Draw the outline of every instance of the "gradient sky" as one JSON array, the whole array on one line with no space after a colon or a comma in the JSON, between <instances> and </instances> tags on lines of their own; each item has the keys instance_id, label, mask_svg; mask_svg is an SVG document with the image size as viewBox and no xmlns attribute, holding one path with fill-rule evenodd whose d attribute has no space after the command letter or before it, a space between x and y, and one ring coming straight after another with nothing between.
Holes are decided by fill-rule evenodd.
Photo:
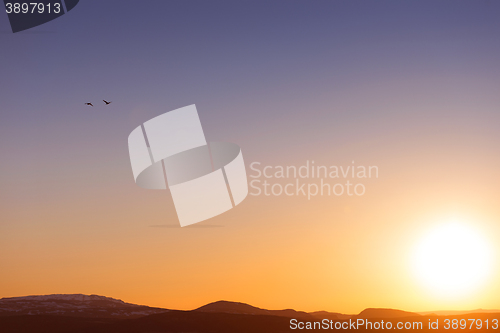
<instances>
[{"instance_id":1,"label":"gradient sky","mask_svg":"<svg viewBox=\"0 0 500 333\"><path fill-rule=\"evenodd\" d=\"M41 26L13 35L5 13L0 15L0 297L56 293L100 294L135 303L188 310L222 298L273 309L323 310L354 313L368 307L388 307L414 311L446 309L500 308L500 267L494 266L490 279L469 296L443 297L428 292L411 273L410 254L420 236L451 217L459 218L486 235L500 259L500 3L496 1L164 1L82 1L70 13ZM165 112L195 103L208 141L231 141L241 146L247 168L255 160L265 165L303 165L308 159L323 165L378 165L380 178L366 181L366 194L361 197L248 197L239 207L191 228L180 228L169 192L144 190L134 184L127 148L127 135L139 124ZM105 107L102 99L114 101ZM95 108L82 105L93 101Z\"/></svg>"}]
</instances>

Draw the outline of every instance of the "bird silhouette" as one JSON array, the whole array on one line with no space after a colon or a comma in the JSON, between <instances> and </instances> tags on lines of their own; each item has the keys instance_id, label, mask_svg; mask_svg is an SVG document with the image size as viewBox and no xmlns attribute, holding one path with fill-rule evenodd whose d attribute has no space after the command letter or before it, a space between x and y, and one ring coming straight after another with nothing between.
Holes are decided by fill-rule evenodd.
<instances>
[{"instance_id":1,"label":"bird silhouette","mask_svg":"<svg viewBox=\"0 0 500 333\"><path fill-rule=\"evenodd\" d=\"M93 107L93 104L91 103L86 103L84 104L92 107Z\"/></svg>"},{"instance_id":2,"label":"bird silhouette","mask_svg":"<svg viewBox=\"0 0 500 333\"><path fill-rule=\"evenodd\" d=\"M111 104L113 102L109 102L105 100L102 101L107 105Z\"/></svg>"}]
</instances>

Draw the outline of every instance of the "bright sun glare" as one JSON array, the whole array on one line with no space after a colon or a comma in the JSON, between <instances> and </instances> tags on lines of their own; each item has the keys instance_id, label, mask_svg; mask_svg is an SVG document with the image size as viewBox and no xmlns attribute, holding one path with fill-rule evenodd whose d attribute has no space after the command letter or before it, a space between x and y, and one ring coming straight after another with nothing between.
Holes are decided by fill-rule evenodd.
<instances>
[{"instance_id":1,"label":"bright sun glare","mask_svg":"<svg viewBox=\"0 0 500 333\"><path fill-rule=\"evenodd\" d=\"M417 275L424 284L438 294L457 295L469 292L480 286L488 276L492 265L491 256L492 252L486 241L485 237L468 225L455 222L450 222L433 229L418 243L415 253L414 262L414 267Z\"/></svg>"}]
</instances>

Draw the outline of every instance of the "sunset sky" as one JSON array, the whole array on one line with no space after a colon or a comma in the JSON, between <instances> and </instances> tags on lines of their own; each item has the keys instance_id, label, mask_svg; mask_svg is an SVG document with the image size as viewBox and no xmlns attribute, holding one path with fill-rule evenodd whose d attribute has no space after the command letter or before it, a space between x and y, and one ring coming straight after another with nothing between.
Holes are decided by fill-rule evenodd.
<instances>
[{"instance_id":1,"label":"sunset sky","mask_svg":"<svg viewBox=\"0 0 500 333\"><path fill-rule=\"evenodd\" d=\"M98 294L140 304L177 309L192 309L216 300L245 302L262 308L357 313L368 307L398 308L409 311L500 309L500 84L500 2L491 0L461 1L225 1L105 0L83 1L68 14L36 28L12 34L6 14L0 15L0 297L63 293ZM238 207L192 227L180 228L169 191L144 190L134 183L127 146L127 135L140 124L162 113L196 103L207 141L229 141L240 145L250 181L255 173L249 165L257 161L263 166L301 166L312 161L321 166L378 166L378 178L351 180L365 184L364 196L248 196ZM415 252L423 238L451 220L476 231L491 256L486 278L468 290L442 294L427 286L415 272ZM465 258L462 265L473 268L476 261ZM283 184L296 180L271 180ZM346 181L328 179L332 184ZM106 107L101 99L113 102Z\"/></svg>"}]
</instances>

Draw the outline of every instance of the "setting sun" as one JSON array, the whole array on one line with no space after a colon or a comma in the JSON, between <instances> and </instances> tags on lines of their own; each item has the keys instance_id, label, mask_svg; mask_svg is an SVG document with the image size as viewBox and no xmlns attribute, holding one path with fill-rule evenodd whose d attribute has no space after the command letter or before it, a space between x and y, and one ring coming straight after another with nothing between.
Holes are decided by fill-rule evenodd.
<instances>
[{"instance_id":1,"label":"setting sun","mask_svg":"<svg viewBox=\"0 0 500 333\"><path fill-rule=\"evenodd\" d=\"M436 293L443 295L457 295L467 293L480 286L488 276L492 267L491 255L492 251L487 242L486 238L473 228L467 225L456 222L450 222L436 227L421 239L415 250L414 259L414 267L416 274L422 283Z\"/></svg>"}]
</instances>

